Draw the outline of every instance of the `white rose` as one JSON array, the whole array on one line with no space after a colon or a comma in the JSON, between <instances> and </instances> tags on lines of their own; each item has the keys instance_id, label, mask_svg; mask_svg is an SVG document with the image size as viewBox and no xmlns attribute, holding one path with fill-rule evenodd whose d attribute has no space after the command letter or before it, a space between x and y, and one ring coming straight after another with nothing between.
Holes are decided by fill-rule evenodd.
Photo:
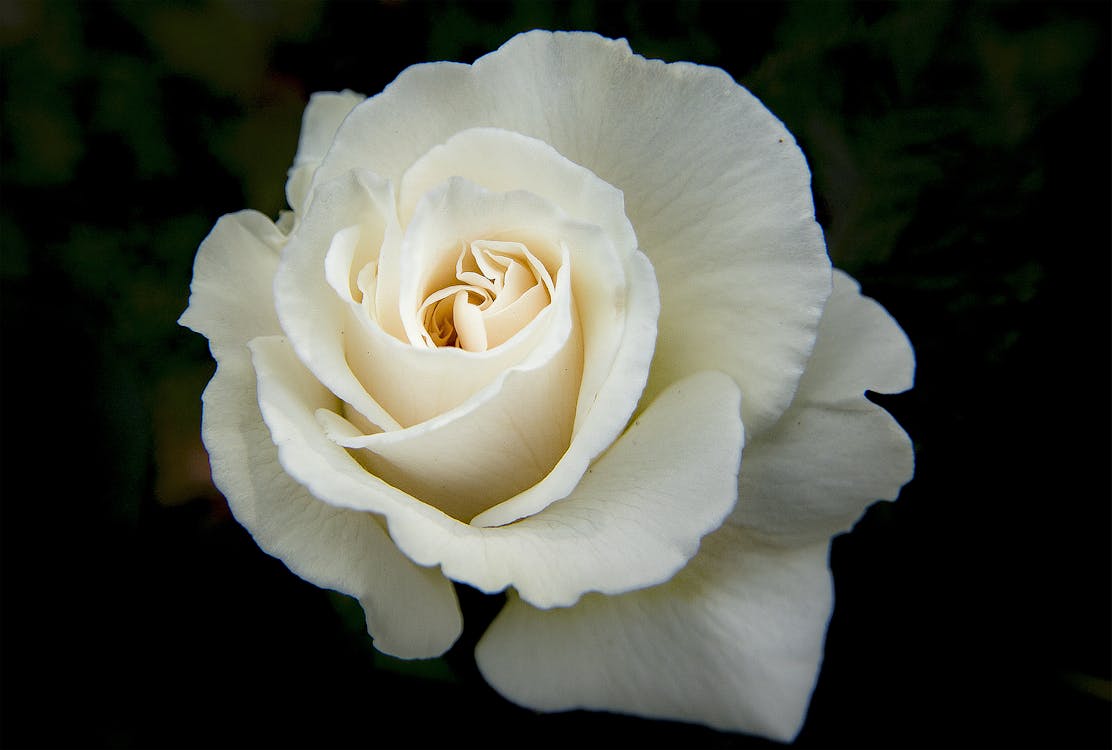
<instances>
[{"instance_id":1,"label":"white rose","mask_svg":"<svg viewBox=\"0 0 1112 750\"><path fill-rule=\"evenodd\" d=\"M586 34L531 32L471 65L439 63L409 67L381 95L317 94L310 101L287 193L292 210L277 224L249 210L222 218L198 251L185 325L207 336L219 368L204 394L204 435L217 485L258 543L304 579L358 597L378 649L405 658L434 657L452 646L462 627L452 580L510 596L475 654L484 676L509 700L544 711L583 707L684 720L790 740L799 730L816 677L832 603L827 546L877 498L894 498L913 472L910 442L890 415L864 398L864 391L897 392L911 387L914 355L899 326L846 275L831 270L814 214L805 159L782 123L720 69L644 60L621 42Z\"/></svg>"}]
</instances>

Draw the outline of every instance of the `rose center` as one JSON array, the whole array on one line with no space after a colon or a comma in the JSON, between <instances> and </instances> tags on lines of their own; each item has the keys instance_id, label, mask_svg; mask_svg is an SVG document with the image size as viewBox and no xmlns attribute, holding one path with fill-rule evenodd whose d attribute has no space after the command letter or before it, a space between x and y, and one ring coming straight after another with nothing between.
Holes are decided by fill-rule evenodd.
<instances>
[{"instance_id":1,"label":"rose center","mask_svg":"<svg viewBox=\"0 0 1112 750\"><path fill-rule=\"evenodd\" d=\"M485 351L506 341L532 321L552 301L554 286L549 270L520 242L476 240L469 243L463 243L455 265L454 278L426 296L418 311L418 317L423 326L422 339L427 347L454 347L475 352Z\"/></svg>"}]
</instances>

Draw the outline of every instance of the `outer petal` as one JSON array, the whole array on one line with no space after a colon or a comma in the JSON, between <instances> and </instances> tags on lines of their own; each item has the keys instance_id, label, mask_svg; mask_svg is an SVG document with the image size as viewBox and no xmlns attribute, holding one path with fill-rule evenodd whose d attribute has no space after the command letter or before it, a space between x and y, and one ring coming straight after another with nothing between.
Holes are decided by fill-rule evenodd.
<instances>
[{"instance_id":1,"label":"outer petal","mask_svg":"<svg viewBox=\"0 0 1112 750\"><path fill-rule=\"evenodd\" d=\"M701 537L719 526L731 508L730 487L734 485L744 437L740 416L740 392L728 376L710 371L694 375L672 386L635 420L626 433L589 469L571 496L540 513L505 527L486 530L491 549L514 555L506 558L519 570L511 580L521 596L540 607L571 605L580 591L619 593L668 580L696 554Z\"/></svg>"},{"instance_id":2,"label":"outer petal","mask_svg":"<svg viewBox=\"0 0 1112 750\"><path fill-rule=\"evenodd\" d=\"M376 516L334 507L321 503L281 470L274 444L260 414L255 389L256 378L245 344L254 335L279 332L269 283L274 274L283 237L265 217L253 212L243 212L222 218L197 253L190 304L180 323L209 337L219 368L204 393L203 437L211 459L214 479L236 516L265 551L281 559L301 578L358 597L367 614L368 627L379 649L402 657L428 657L444 652L461 632L461 618L451 584L436 570L418 567L398 551Z\"/></svg>"},{"instance_id":3,"label":"outer petal","mask_svg":"<svg viewBox=\"0 0 1112 750\"><path fill-rule=\"evenodd\" d=\"M800 384L798 400L828 403L860 399L865 389L880 393L897 393L910 389L914 381L915 357L911 344L898 324L879 303L860 294L859 284L845 272L835 269L833 273L833 291L823 314L816 346Z\"/></svg>"},{"instance_id":4,"label":"outer petal","mask_svg":"<svg viewBox=\"0 0 1112 750\"><path fill-rule=\"evenodd\" d=\"M743 414L748 431L755 434L773 424L789 404L814 342L815 330L830 286L829 265L820 229L814 220L809 171L790 133L759 102L721 70L682 63L668 65L633 55L626 44L587 34L532 32L519 36L471 66L444 63L410 67L380 95L357 107L341 128L316 177L320 181L359 165L395 180L423 153L465 128L492 126L538 138L624 192L627 212L643 250L653 262L660 284L662 311L656 363L645 395L649 397L684 375L704 369L719 369L733 376L746 395Z\"/></svg>"},{"instance_id":5,"label":"outer petal","mask_svg":"<svg viewBox=\"0 0 1112 750\"><path fill-rule=\"evenodd\" d=\"M914 366L913 350L899 327L875 301L861 296L857 284L847 274L835 272L833 294L822 321L815 350L794 402L777 425L747 445L739 486L739 501L730 521L759 531L772 539L795 542L818 540L848 530L870 504L879 499L894 499L914 472L913 448L907 435L888 413L865 398L864 389L892 392L910 388Z\"/></svg>"},{"instance_id":6,"label":"outer petal","mask_svg":"<svg viewBox=\"0 0 1112 750\"><path fill-rule=\"evenodd\" d=\"M378 517L372 514L333 507L317 500L282 470L275 447L259 413L255 391L255 374L246 353L225 359L204 393L203 439L212 459L214 481L225 495L234 514L266 552L282 560L297 575L317 585L337 590L358 598L366 614L368 630L380 651L404 658L425 658L440 655L456 641L462 629L462 619L451 583L437 569L417 566L398 550Z\"/></svg>"},{"instance_id":7,"label":"outer petal","mask_svg":"<svg viewBox=\"0 0 1112 750\"><path fill-rule=\"evenodd\" d=\"M750 732L789 742L800 729L821 661L825 630L833 600L825 542L792 549L763 544L735 527L725 527L704 539L699 555L672 580L660 586L613 597L589 595L572 608L540 611L513 597L478 644L476 658L484 677L509 700L543 711L587 708L703 723L722 730Z\"/></svg>"},{"instance_id":8,"label":"outer petal","mask_svg":"<svg viewBox=\"0 0 1112 750\"><path fill-rule=\"evenodd\" d=\"M492 593L512 584L525 599L540 607L570 606L586 591L621 592L655 584L670 578L697 550L699 538L718 527L735 502L736 473L742 440L738 388L727 376L711 372L697 374L666 391L592 467L570 496L551 505L542 513L505 526L486 528L463 524L366 472L344 449L326 437L315 416L316 409L335 409L336 401L297 360L285 339L272 337L252 341L262 412L278 449L282 466L316 495L337 506L383 513L400 548L421 565L440 564L446 575Z\"/></svg>"},{"instance_id":9,"label":"outer petal","mask_svg":"<svg viewBox=\"0 0 1112 750\"><path fill-rule=\"evenodd\" d=\"M306 206L313 175L328 149L340 125L353 108L365 99L364 95L347 90L338 93L319 92L312 95L303 115L298 147L293 164L289 171L286 187L287 201L296 214L303 213Z\"/></svg>"},{"instance_id":10,"label":"outer petal","mask_svg":"<svg viewBox=\"0 0 1112 750\"><path fill-rule=\"evenodd\" d=\"M221 217L200 246L194 264L189 305L179 320L180 324L207 337L214 354L218 355L229 349L245 353L246 342L255 336L279 333L280 329L273 305L272 279L278 264L278 254L286 239L267 217L255 211L247 210Z\"/></svg>"}]
</instances>

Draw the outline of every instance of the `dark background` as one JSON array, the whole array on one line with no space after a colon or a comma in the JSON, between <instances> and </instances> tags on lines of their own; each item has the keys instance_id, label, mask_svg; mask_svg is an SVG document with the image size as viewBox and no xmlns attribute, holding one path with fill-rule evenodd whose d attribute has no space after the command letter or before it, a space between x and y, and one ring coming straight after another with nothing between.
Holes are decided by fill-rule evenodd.
<instances>
[{"instance_id":1,"label":"dark background","mask_svg":"<svg viewBox=\"0 0 1112 750\"><path fill-rule=\"evenodd\" d=\"M498 604L463 589L467 631L446 658L417 666L375 655L353 602L304 583L257 549L211 485L199 436L199 395L212 370L204 339L174 325L185 305L194 249L221 214L249 206L275 216L308 93L347 87L373 95L411 63L441 59L470 61L528 27L588 29L626 38L643 55L723 66L785 121L807 153L832 257L895 315L917 347L916 390L882 400L915 439L918 473L896 504L880 503L832 551L837 598L823 670L799 744L810 747L1077 747L1110 745L1109 238L1109 6L1105 3L555 3L0 2L0 304L2 308L2 623L0 739L5 747L300 746L758 746L770 743L681 724L586 713L538 716L500 700L475 671L470 651Z\"/></svg>"}]
</instances>

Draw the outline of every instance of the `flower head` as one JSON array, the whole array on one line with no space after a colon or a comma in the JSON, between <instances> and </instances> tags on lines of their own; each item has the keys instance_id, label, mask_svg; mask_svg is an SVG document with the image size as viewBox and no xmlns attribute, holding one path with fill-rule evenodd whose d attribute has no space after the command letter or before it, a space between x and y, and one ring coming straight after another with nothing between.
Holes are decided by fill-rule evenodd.
<instances>
[{"instance_id":1,"label":"flower head","mask_svg":"<svg viewBox=\"0 0 1112 750\"><path fill-rule=\"evenodd\" d=\"M799 729L815 679L831 604L827 544L877 498L894 498L913 470L907 435L863 393L901 391L911 386L913 354L899 327L846 276L831 269L813 209L807 165L785 126L720 69L644 60L621 42L590 35L530 32L471 65L440 63L410 67L378 97L320 93L311 100L286 190L291 209L277 224L249 210L222 218L199 250L185 324L208 337L219 368L205 393L204 434L218 487L261 546L307 580L357 596L378 649L406 658L437 656L457 640L462 622L451 581L511 595L475 653L485 678L511 700L540 709L599 708L789 738Z\"/></svg>"}]
</instances>

